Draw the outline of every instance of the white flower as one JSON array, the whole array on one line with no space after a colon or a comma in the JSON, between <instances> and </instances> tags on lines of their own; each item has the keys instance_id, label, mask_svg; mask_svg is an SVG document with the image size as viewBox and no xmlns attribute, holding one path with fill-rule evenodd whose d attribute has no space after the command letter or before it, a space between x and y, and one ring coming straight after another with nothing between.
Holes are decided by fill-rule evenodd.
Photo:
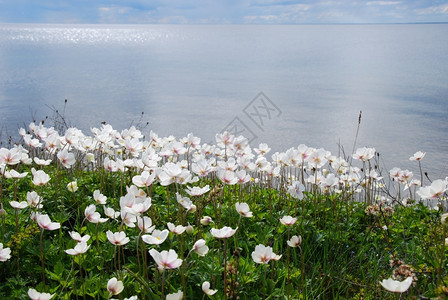
<instances>
[{"instance_id":1,"label":"white flower","mask_svg":"<svg viewBox=\"0 0 448 300\"><path fill-rule=\"evenodd\" d=\"M156 230L153 231L152 235L142 235L142 239L145 243L150 244L158 245L163 243L166 239L168 235L169 231L165 229L166 230L161 231L156 229Z\"/></svg>"},{"instance_id":2,"label":"white flower","mask_svg":"<svg viewBox=\"0 0 448 300\"><path fill-rule=\"evenodd\" d=\"M9 171L5 171L4 175L6 179L7 178L17 178L15 179L23 178L29 173L27 172L20 173L13 169Z\"/></svg>"},{"instance_id":3,"label":"white flower","mask_svg":"<svg viewBox=\"0 0 448 300\"><path fill-rule=\"evenodd\" d=\"M71 166L75 164L76 161L75 156L74 154L67 151L67 150L63 150L57 154L57 156L62 165L66 168L71 168Z\"/></svg>"},{"instance_id":4,"label":"white flower","mask_svg":"<svg viewBox=\"0 0 448 300\"><path fill-rule=\"evenodd\" d=\"M215 238L224 239L233 236L237 229L238 228L234 229L226 226L221 229L217 230L219 229L212 228L210 231L210 232Z\"/></svg>"},{"instance_id":5,"label":"white flower","mask_svg":"<svg viewBox=\"0 0 448 300\"><path fill-rule=\"evenodd\" d=\"M297 236L296 235L292 236L290 240L287 241L287 245L291 247L297 247L301 245L302 241L302 237L301 236Z\"/></svg>"},{"instance_id":6,"label":"white flower","mask_svg":"<svg viewBox=\"0 0 448 300\"><path fill-rule=\"evenodd\" d=\"M448 213L445 213L441 215L441 222L443 225L447 225L448 224L447 220L448 222Z\"/></svg>"},{"instance_id":7,"label":"white flower","mask_svg":"<svg viewBox=\"0 0 448 300\"><path fill-rule=\"evenodd\" d=\"M73 240L77 241L79 243L83 242L87 242L90 239L90 235L87 234L82 237L81 236L78 232L73 231L72 230L69 234Z\"/></svg>"},{"instance_id":8,"label":"white flower","mask_svg":"<svg viewBox=\"0 0 448 300\"><path fill-rule=\"evenodd\" d=\"M41 170L36 171L33 167L31 170L33 177L32 182L33 184L38 186L42 186L49 182L50 178L51 179L49 175L44 172L45 171Z\"/></svg>"},{"instance_id":9,"label":"white flower","mask_svg":"<svg viewBox=\"0 0 448 300\"><path fill-rule=\"evenodd\" d=\"M124 286L122 281L118 281L116 277L114 277L110 279L107 284L107 290L108 290L110 294L115 295L119 294L123 291L124 287Z\"/></svg>"},{"instance_id":10,"label":"white flower","mask_svg":"<svg viewBox=\"0 0 448 300\"><path fill-rule=\"evenodd\" d=\"M241 203L237 202L236 204L235 202L235 207L237 211L241 216L246 217L252 217L253 215L247 203Z\"/></svg>"},{"instance_id":11,"label":"white flower","mask_svg":"<svg viewBox=\"0 0 448 300\"><path fill-rule=\"evenodd\" d=\"M11 206L15 209L23 209L27 207L28 205L29 204L25 201L18 202L16 201L11 201L9 202Z\"/></svg>"},{"instance_id":12,"label":"white flower","mask_svg":"<svg viewBox=\"0 0 448 300\"><path fill-rule=\"evenodd\" d=\"M182 300L183 298L183 292L179 290L177 293L173 293L169 294L166 296L166 300Z\"/></svg>"},{"instance_id":13,"label":"white flower","mask_svg":"<svg viewBox=\"0 0 448 300\"><path fill-rule=\"evenodd\" d=\"M95 201L96 201L98 205L99 204L105 205L106 203L107 197L102 194L101 194L99 190L95 190L93 194L93 197Z\"/></svg>"},{"instance_id":14,"label":"white flower","mask_svg":"<svg viewBox=\"0 0 448 300\"><path fill-rule=\"evenodd\" d=\"M288 192L291 196L300 200L303 199L303 192L305 189L304 185L298 181L293 181L291 185L289 186L288 187Z\"/></svg>"},{"instance_id":15,"label":"white flower","mask_svg":"<svg viewBox=\"0 0 448 300\"><path fill-rule=\"evenodd\" d=\"M28 205L35 208L39 208L43 206L39 203L41 203L42 199L35 191L31 191L33 192L27 192L27 199Z\"/></svg>"},{"instance_id":16,"label":"white flower","mask_svg":"<svg viewBox=\"0 0 448 300\"><path fill-rule=\"evenodd\" d=\"M37 157L34 157L33 159L36 164L39 165L44 166L48 166L52 161L51 159L47 160L41 159Z\"/></svg>"},{"instance_id":17,"label":"white flower","mask_svg":"<svg viewBox=\"0 0 448 300\"><path fill-rule=\"evenodd\" d=\"M30 288L28 291L28 296L33 300L48 300L52 298L55 294L41 293L37 291L34 289Z\"/></svg>"},{"instance_id":18,"label":"white flower","mask_svg":"<svg viewBox=\"0 0 448 300\"><path fill-rule=\"evenodd\" d=\"M191 196L199 196L204 194L210 190L210 189L209 185L206 185L206 186L202 188L198 187L187 187L186 192L188 194Z\"/></svg>"},{"instance_id":19,"label":"white flower","mask_svg":"<svg viewBox=\"0 0 448 300\"><path fill-rule=\"evenodd\" d=\"M253 261L260 264L268 264L270 260L277 260L281 258L281 255L278 255L274 253L272 247L266 246L260 244L255 247L255 250L251 253Z\"/></svg>"},{"instance_id":20,"label":"white flower","mask_svg":"<svg viewBox=\"0 0 448 300\"><path fill-rule=\"evenodd\" d=\"M206 245L206 241L202 239L200 239L195 242L195 243L192 250L196 253L201 256L205 256L208 252L209 251L209 247Z\"/></svg>"},{"instance_id":21,"label":"white flower","mask_svg":"<svg viewBox=\"0 0 448 300\"><path fill-rule=\"evenodd\" d=\"M409 158L409 160L414 161L419 161L425 157L426 153L427 152L417 151L413 156Z\"/></svg>"},{"instance_id":22,"label":"white flower","mask_svg":"<svg viewBox=\"0 0 448 300\"><path fill-rule=\"evenodd\" d=\"M394 280L391 278L382 280L380 283L385 289L391 292L395 292L402 293L408 290L413 281L412 275L411 277L407 277L404 281L398 281Z\"/></svg>"},{"instance_id":23,"label":"white flower","mask_svg":"<svg viewBox=\"0 0 448 300\"><path fill-rule=\"evenodd\" d=\"M89 222L94 223L103 223L107 221L109 219L105 218L101 218L101 215L97 212L96 211L96 206L93 204L92 204L87 207L86 208L84 212L86 217Z\"/></svg>"},{"instance_id":24,"label":"white flower","mask_svg":"<svg viewBox=\"0 0 448 300\"><path fill-rule=\"evenodd\" d=\"M284 225L288 226L292 226L297 220L297 219L290 216L283 216L280 220L280 222Z\"/></svg>"},{"instance_id":25,"label":"white flower","mask_svg":"<svg viewBox=\"0 0 448 300\"><path fill-rule=\"evenodd\" d=\"M210 296L214 295L217 291L217 290L210 289L210 283L208 281L204 281L202 285L202 289L204 293Z\"/></svg>"},{"instance_id":26,"label":"white flower","mask_svg":"<svg viewBox=\"0 0 448 300\"><path fill-rule=\"evenodd\" d=\"M441 197L446 191L447 189L447 181L445 180L439 179L434 181L433 181L430 186L422 187L417 191L417 194L423 199L433 199Z\"/></svg>"},{"instance_id":27,"label":"white flower","mask_svg":"<svg viewBox=\"0 0 448 300\"><path fill-rule=\"evenodd\" d=\"M67 184L67 188L69 191L74 193L75 192L78 190L77 182L75 181L73 181Z\"/></svg>"},{"instance_id":28,"label":"white flower","mask_svg":"<svg viewBox=\"0 0 448 300\"><path fill-rule=\"evenodd\" d=\"M112 233L109 229L106 233L108 239L112 244L117 245L123 245L127 244L130 240L123 231Z\"/></svg>"},{"instance_id":29,"label":"white flower","mask_svg":"<svg viewBox=\"0 0 448 300\"><path fill-rule=\"evenodd\" d=\"M66 253L70 255L77 255L85 253L90 247L90 245L86 245L88 244L84 241L82 242L77 243L77 245L72 249L65 250Z\"/></svg>"},{"instance_id":30,"label":"white flower","mask_svg":"<svg viewBox=\"0 0 448 300\"><path fill-rule=\"evenodd\" d=\"M142 175L137 175L132 178L132 183L138 187L147 187L151 185L154 182L156 174L153 172L151 175L148 171L144 171L140 174Z\"/></svg>"},{"instance_id":31,"label":"white flower","mask_svg":"<svg viewBox=\"0 0 448 300\"><path fill-rule=\"evenodd\" d=\"M11 258L10 254L11 252L10 248L3 248L3 244L1 242L0 244L0 261L4 262L5 261L9 260Z\"/></svg>"},{"instance_id":32,"label":"white flower","mask_svg":"<svg viewBox=\"0 0 448 300\"><path fill-rule=\"evenodd\" d=\"M146 216L145 215L142 219L140 216L137 216L137 220L138 228L144 233L151 233L155 229L155 225L152 225L152 220L150 217Z\"/></svg>"},{"instance_id":33,"label":"white flower","mask_svg":"<svg viewBox=\"0 0 448 300\"><path fill-rule=\"evenodd\" d=\"M179 259L177 253L173 250L171 249L168 251L165 250L160 252L154 249L150 249L149 252L158 266L159 269L174 269L180 267L182 264L182 259Z\"/></svg>"},{"instance_id":34,"label":"white flower","mask_svg":"<svg viewBox=\"0 0 448 300\"><path fill-rule=\"evenodd\" d=\"M190 210L193 203L192 202L188 197L182 197L180 194L176 193L177 202L185 208L185 209Z\"/></svg>"},{"instance_id":35,"label":"white flower","mask_svg":"<svg viewBox=\"0 0 448 300\"><path fill-rule=\"evenodd\" d=\"M179 235L183 233L186 229L186 227L181 225L176 226L172 223L168 222L167 225L168 229L175 234Z\"/></svg>"},{"instance_id":36,"label":"white flower","mask_svg":"<svg viewBox=\"0 0 448 300\"><path fill-rule=\"evenodd\" d=\"M120 216L120 212L114 212L116 211L112 208L111 208L104 206L104 212L106 216L112 219L115 219L119 217Z\"/></svg>"},{"instance_id":37,"label":"white flower","mask_svg":"<svg viewBox=\"0 0 448 300\"><path fill-rule=\"evenodd\" d=\"M362 148L358 148L354 154L351 156L355 159L357 159L365 162L368 161L374 157L375 153L375 148L368 148L364 147Z\"/></svg>"},{"instance_id":38,"label":"white flower","mask_svg":"<svg viewBox=\"0 0 448 300\"><path fill-rule=\"evenodd\" d=\"M36 221L41 228L47 230L55 230L60 228L60 223L52 222L47 214L42 215L38 213L35 214Z\"/></svg>"}]
</instances>

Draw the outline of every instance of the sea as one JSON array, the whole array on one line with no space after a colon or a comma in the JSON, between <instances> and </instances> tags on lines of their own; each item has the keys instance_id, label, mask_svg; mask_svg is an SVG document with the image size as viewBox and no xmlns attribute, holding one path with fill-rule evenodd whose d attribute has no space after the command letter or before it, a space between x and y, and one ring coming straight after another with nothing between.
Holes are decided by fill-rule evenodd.
<instances>
[{"instance_id":1,"label":"sea","mask_svg":"<svg viewBox=\"0 0 448 300\"><path fill-rule=\"evenodd\" d=\"M334 154L349 156L357 147L374 147L380 155L380 167L387 171L395 167L417 171L417 163L408 159L417 151L427 152L421 166L431 179L445 178L448 174L448 24L294 25L86 25L0 24L0 122L2 138L16 135L19 128L44 119L49 127L57 116L63 116L67 125L77 127L89 136L91 127L100 127L103 121L120 130L136 125L147 137L151 130L162 136L182 137L191 132L201 138L203 143L213 142L217 133L226 131L247 137L253 147L266 142L275 151L283 151L301 144L330 151Z\"/></svg>"}]
</instances>

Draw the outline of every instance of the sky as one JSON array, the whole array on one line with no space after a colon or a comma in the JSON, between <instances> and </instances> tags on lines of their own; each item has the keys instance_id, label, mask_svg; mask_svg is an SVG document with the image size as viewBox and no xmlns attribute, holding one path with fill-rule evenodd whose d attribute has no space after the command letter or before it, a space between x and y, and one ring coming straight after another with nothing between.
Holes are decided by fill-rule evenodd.
<instances>
[{"instance_id":1,"label":"sky","mask_svg":"<svg viewBox=\"0 0 448 300\"><path fill-rule=\"evenodd\" d=\"M0 0L0 23L57 23L80 24L295 24L326 23L404 23L427 22L448 22L448 0L433 1L421 0L386 1L374 0L343 0L337 1L315 0L177 0L26 0Z\"/></svg>"}]
</instances>

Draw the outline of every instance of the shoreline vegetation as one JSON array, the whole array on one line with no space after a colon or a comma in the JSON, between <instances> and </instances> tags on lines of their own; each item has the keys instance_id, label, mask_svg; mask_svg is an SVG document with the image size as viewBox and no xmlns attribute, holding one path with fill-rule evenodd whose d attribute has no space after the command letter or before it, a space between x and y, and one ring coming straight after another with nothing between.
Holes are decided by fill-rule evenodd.
<instances>
[{"instance_id":1,"label":"shoreline vegetation","mask_svg":"<svg viewBox=\"0 0 448 300\"><path fill-rule=\"evenodd\" d=\"M66 123L51 127L33 123L19 130L21 142L0 150L0 270L0 295L2 299L314 299L444 299L448 294L446 190L448 186L447 178L432 180L424 176L422 165L425 153L419 151L410 157L421 171L415 174L399 168L384 170L378 166L379 155L374 148L354 147L350 155L338 157L323 149L312 148L302 144L282 152L271 153L267 143L251 148L246 138L225 132L216 135L215 144L208 145L192 134L178 139L172 136L162 137L151 131L147 137L135 126L119 131L107 124L91 129L90 136Z\"/></svg>"}]
</instances>

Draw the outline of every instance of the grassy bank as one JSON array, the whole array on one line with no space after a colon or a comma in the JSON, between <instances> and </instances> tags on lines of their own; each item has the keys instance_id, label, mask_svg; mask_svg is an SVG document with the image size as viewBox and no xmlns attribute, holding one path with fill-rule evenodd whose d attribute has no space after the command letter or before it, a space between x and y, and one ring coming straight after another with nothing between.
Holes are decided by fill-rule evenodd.
<instances>
[{"instance_id":1,"label":"grassy bank","mask_svg":"<svg viewBox=\"0 0 448 300\"><path fill-rule=\"evenodd\" d=\"M192 135L179 139L158 136L152 132L146 137L134 127L118 132L108 125L93 129L91 135L86 135L74 127L60 133L41 124L31 124L29 128L21 130L21 146L0 149L1 173L0 193L1 203L0 295L2 299L36 299L41 292L54 299L207 299L354 299L441 298L447 295L446 231L444 209L447 181L441 179L431 182L421 174L398 169L382 170L376 162L378 156L373 148L359 148L349 157L336 157L327 151L301 145L281 153L272 153L266 144L251 149L246 139L226 133L217 134L215 145L201 144L200 139ZM401 293L394 293L379 283L391 277L398 286L410 276L413 283ZM410 158L419 165L425 154L417 153Z\"/></svg>"}]
</instances>

